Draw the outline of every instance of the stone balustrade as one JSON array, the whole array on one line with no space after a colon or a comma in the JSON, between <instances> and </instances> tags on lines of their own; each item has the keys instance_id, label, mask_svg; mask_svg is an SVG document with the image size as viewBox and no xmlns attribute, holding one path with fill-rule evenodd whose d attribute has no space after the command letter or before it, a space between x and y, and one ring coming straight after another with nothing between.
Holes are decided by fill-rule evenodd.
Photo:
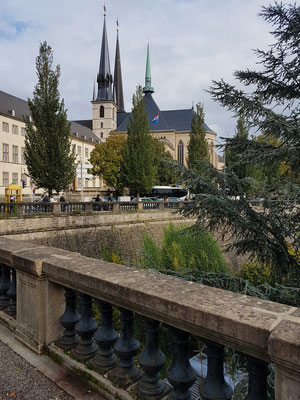
<instances>
[{"instance_id":1,"label":"stone balustrade","mask_svg":"<svg viewBox=\"0 0 300 400\"><path fill-rule=\"evenodd\" d=\"M45 203L41 202L25 203L0 203L0 216L6 217L27 216L25 215L53 214L57 215L62 214L110 212L115 213L133 211L158 210L158 211L173 210L179 209L186 202L170 201L165 201L155 202L151 201L137 202L117 202L79 202L57 203Z\"/></svg>"},{"instance_id":2,"label":"stone balustrade","mask_svg":"<svg viewBox=\"0 0 300 400\"><path fill-rule=\"evenodd\" d=\"M57 346L71 353L72 357L88 365L122 390L126 389L140 399L161 399L169 393L171 399L191 399L190 388L196 379L196 373L189 363L188 346L190 335L199 338L207 344L206 352L208 360L206 380L199 387L200 398L207 400L228 400L232 398L232 390L224 380L223 365L224 345L243 353L247 357L249 377L248 396L243 400L267 400L266 387L269 362L275 364L275 400L299 400L300 386L300 309L177 279L172 277L89 258L60 249L43 247L16 240L0 237L0 261L1 265L0 308L16 307L16 321L12 323L12 316L7 317L0 311L1 320L10 325L17 339L40 355L55 342ZM161 323L169 327L173 337L173 361L166 374L169 384L161 380L160 374L165 358L159 347L159 329ZM145 348L139 354L139 344L133 336L133 318L136 313L144 318ZM118 334L112 325L112 312L114 306L120 310L121 326ZM93 302L101 314L99 327L93 317ZM134 360L138 354L139 366ZM16 290L13 288L16 276Z\"/></svg>"}]
</instances>

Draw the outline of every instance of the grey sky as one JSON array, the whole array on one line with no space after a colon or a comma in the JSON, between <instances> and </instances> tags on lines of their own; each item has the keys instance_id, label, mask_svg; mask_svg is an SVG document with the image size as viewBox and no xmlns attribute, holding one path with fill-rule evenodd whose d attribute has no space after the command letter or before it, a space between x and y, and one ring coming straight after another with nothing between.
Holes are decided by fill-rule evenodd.
<instances>
[{"instance_id":1,"label":"grey sky","mask_svg":"<svg viewBox=\"0 0 300 400\"><path fill-rule=\"evenodd\" d=\"M228 82L234 83L232 75L234 70L255 67L256 58L251 49L257 48L266 49L273 39L268 33L272 27L257 16L262 5L267 5L273 1L254 0L106 0L108 33L112 74L114 63L116 32L116 18L119 17L121 58L126 111L131 111L131 98L137 84L144 84L147 39L150 41L152 84L155 90L154 98L161 109L189 108L193 103L204 102L207 124L217 132L218 136L232 136L236 123L227 110L212 102L209 96L204 90L209 88L212 79L224 78ZM96 0L1 0L0 33L0 89L9 93L25 99L32 96L33 89L36 82L35 61L41 41L47 40L54 50L54 63L61 65L60 93L65 100L69 119L91 119L91 99L94 79L98 69L103 20L103 2Z\"/></svg>"}]
</instances>

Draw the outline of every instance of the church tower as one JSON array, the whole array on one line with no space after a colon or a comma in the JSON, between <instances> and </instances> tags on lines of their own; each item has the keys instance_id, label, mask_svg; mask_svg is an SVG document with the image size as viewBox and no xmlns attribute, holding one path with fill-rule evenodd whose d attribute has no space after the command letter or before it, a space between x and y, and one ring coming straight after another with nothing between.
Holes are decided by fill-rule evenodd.
<instances>
[{"instance_id":1,"label":"church tower","mask_svg":"<svg viewBox=\"0 0 300 400\"><path fill-rule=\"evenodd\" d=\"M106 11L104 7L104 18L102 40L100 58L99 72L97 76L98 89L97 90L97 96L93 95L92 107L93 123L93 132L103 141L105 141L111 131L116 129L116 120L117 106L114 100L113 93L113 81L110 68L110 64L108 44L106 25Z\"/></svg>"},{"instance_id":2,"label":"church tower","mask_svg":"<svg viewBox=\"0 0 300 400\"><path fill-rule=\"evenodd\" d=\"M114 79L114 101L116 102L117 106L117 111L120 112L124 112L124 106L123 87L122 83L121 62L120 56L119 37L119 24L117 19L117 34L116 49L115 58Z\"/></svg>"}]
</instances>

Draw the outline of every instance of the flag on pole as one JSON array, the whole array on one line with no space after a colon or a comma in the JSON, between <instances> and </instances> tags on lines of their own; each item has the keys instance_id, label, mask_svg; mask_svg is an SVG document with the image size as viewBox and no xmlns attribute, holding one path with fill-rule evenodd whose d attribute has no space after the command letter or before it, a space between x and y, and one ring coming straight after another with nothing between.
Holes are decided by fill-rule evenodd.
<instances>
[{"instance_id":1,"label":"flag on pole","mask_svg":"<svg viewBox=\"0 0 300 400\"><path fill-rule=\"evenodd\" d=\"M153 124L158 123L159 119L159 113L157 113L150 123L151 123Z\"/></svg>"}]
</instances>

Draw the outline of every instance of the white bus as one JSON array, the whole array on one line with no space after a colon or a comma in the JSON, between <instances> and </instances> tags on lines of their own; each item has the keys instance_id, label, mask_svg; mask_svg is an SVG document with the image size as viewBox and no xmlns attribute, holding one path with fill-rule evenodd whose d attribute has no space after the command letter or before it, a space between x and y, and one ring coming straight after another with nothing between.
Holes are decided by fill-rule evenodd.
<instances>
[{"instance_id":1,"label":"white bus","mask_svg":"<svg viewBox=\"0 0 300 400\"><path fill-rule=\"evenodd\" d=\"M170 199L174 198L178 198L179 201L183 201L187 199L188 199L188 195L189 193L187 189L178 187L166 186L153 186L152 191L152 196L161 199L165 199L163 198L168 197Z\"/></svg>"}]
</instances>

